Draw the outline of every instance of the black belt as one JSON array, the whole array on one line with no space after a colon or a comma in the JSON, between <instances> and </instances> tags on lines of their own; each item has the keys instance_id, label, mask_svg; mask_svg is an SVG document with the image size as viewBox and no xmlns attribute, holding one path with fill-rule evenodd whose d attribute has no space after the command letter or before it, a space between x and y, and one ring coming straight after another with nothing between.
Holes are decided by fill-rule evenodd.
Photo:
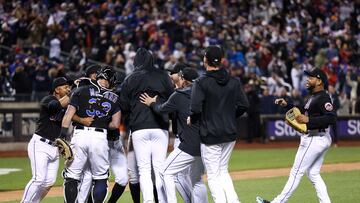
<instances>
[{"instance_id":1,"label":"black belt","mask_svg":"<svg viewBox=\"0 0 360 203\"><path fill-rule=\"evenodd\" d=\"M311 134L309 134L310 137L319 136L321 137L325 135L325 134L322 133L327 131L325 130L327 129L313 129L315 130L310 130L311 132Z\"/></svg>"},{"instance_id":2,"label":"black belt","mask_svg":"<svg viewBox=\"0 0 360 203\"><path fill-rule=\"evenodd\" d=\"M316 137L317 136L322 137L326 134L309 134L309 137Z\"/></svg>"},{"instance_id":3,"label":"black belt","mask_svg":"<svg viewBox=\"0 0 360 203\"><path fill-rule=\"evenodd\" d=\"M105 129L101 128L95 128L94 131L101 132L105 132ZM85 129L84 126L76 126L75 129L80 130L84 130ZM94 127L90 127L88 128L92 128Z\"/></svg>"},{"instance_id":4,"label":"black belt","mask_svg":"<svg viewBox=\"0 0 360 203\"><path fill-rule=\"evenodd\" d=\"M55 146L55 143L52 141L42 137L41 139L40 137L40 141L41 141L48 144L52 146Z\"/></svg>"}]
</instances>

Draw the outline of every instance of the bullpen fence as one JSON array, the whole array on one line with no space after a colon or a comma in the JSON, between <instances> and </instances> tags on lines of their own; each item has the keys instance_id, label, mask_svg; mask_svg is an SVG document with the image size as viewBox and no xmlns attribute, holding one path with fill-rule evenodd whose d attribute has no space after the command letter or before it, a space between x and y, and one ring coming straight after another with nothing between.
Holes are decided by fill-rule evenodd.
<instances>
[{"instance_id":1,"label":"bullpen fence","mask_svg":"<svg viewBox=\"0 0 360 203\"><path fill-rule=\"evenodd\" d=\"M36 122L39 116L40 109L39 108L39 103L33 102L17 103L19 102L0 102L0 142L21 142L30 140L30 139L36 128ZM289 126L285 124L283 115L261 115L261 126L259 126L261 133L260 137L273 141L282 140L290 140L297 139L300 134ZM332 127L332 134L337 131L337 136L339 140L352 139L360 140L360 115L354 116L338 116L337 125ZM238 130L240 139L247 137L248 132L247 117L245 116L238 119Z\"/></svg>"}]
</instances>

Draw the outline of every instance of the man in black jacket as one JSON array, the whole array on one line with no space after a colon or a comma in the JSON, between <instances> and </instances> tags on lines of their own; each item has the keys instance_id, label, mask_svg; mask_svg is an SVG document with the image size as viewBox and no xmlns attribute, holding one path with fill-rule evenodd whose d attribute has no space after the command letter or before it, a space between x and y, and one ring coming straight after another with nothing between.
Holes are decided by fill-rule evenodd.
<instances>
[{"instance_id":1,"label":"man in black jacket","mask_svg":"<svg viewBox=\"0 0 360 203\"><path fill-rule=\"evenodd\" d=\"M153 65L153 56L149 51L143 48L139 48L134 59L135 71L126 78L122 85L122 90L120 96L120 108L124 114L129 113L129 126L132 133L131 137L139 171L140 179L140 185L144 202L153 202L154 198L153 193L153 185L151 177L151 165L154 169L156 186L159 200L159 203L166 202L165 195L161 189L162 185L159 173L162 165L165 160L168 146L168 114L160 115L156 114L149 108L140 102L139 97L141 94L146 93L151 96L158 95L159 101L163 102L167 100L174 90L170 79L166 71L157 69Z\"/></svg>"},{"instance_id":2,"label":"man in black jacket","mask_svg":"<svg viewBox=\"0 0 360 203\"><path fill-rule=\"evenodd\" d=\"M174 177L179 173L191 167L191 173L193 187L191 189L191 202L196 202L207 203L207 192L205 184L202 180L202 176L204 173L204 167L200 155L200 146L199 125L196 124L189 126L185 123L190 113L190 102L192 83L198 77L198 73L193 68L186 68L179 72L179 88L170 96L169 100L164 103L157 102L155 97L149 97L146 93L140 96L141 102L151 107L156 113L176 113L176 120L174 120L177 124L177 130L180 142L179 146L175 148L173 152L170 153L163 165L162 176L167 197L167 202L170 203L176 202L176 197Z\"/></svg>"},{"instance_id":3,"label":"man in black jacket","mask_svg":"<svg viewBox=\"0 0 360 203\"><path fill-rule=\"evenodd\" d=\"M245 112L249 105L247 98L242 88L240 81L230 76L226 70L220 67L223 57L223 49L219 46L208 46L205 51L205 55L203 60L206 70L205 74L195 81L191 97L191 115L188 123L193 125L199 123L200 127L201 147L201 156L207 172L209 186L213 199L215 203L235 202L239 202L238 197L236 193L230 176L228 172L228 163L238 135L236 123L236 118L240 116Z\"/></svg>"}]
</instances>

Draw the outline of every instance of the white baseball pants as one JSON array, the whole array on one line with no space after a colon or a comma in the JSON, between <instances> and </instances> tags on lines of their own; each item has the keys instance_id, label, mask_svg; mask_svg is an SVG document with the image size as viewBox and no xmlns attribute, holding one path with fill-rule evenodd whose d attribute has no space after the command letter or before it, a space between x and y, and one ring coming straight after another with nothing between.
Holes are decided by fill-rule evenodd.
<instances>
[{"instance_id":1,"label":"white baseball pants","mask_svg":"<svg viewBox=\"0 0 360 203\"><path fill-rule=\"evenodd\" d=\"M91 129L93 128L85 128L89 130L81 130L75 129L71 141L72 146L73 144L74 155L74 159L72 163L68 167L64 169L64 178L71 178L76 180L80 180L84 169L86 164L89 163L90 165L93 180L107 179L109 174L108 174L110 162L109 159L109 148L107 138L107 132L98 132Z\"/></svg>"},{"instance_id":2,"label":"white baseball pants","mask_svg":"<svg viewBox=\"0 0 360 203\"><path fill-rule=\"evenodd\" d=\"M79 190L77 198L78 203L83 203L87 202L87 198L93 198L89 196L92 189L93 184L92 179L92 175L89 163L86 163L84 168L82 176L81 181L79 184Z\"/></svg>"},{"instance_id":3,"label":"white baseball pants","mask_svg":"<svg viewBox=\"0 0 360 203\"><path fill-rule=\"evenodd\" d=\"M122 149L118 149L114 146L118 146L114 143L118 142L122 142L119 140L115 140L117 141L108 141L109 146L110 150L109 152L110 162L110 166L111 170L114 175L115 179L115 182L122 186L126 186L128 180L127 165L127 161L124 152L120 150ZM82 180L80 184L80 187L78 195L78 202L81 203L86 202L90 192L92 184L92 174L88 163L83 172L83 176Z\"/></svg>"},{"instance_id":4,"label":"white baseball pants","mask_svg":"<svg viewBox=\"0 0 360 203\"><path fill-rule=\"evenodd\" d=\"M202 176L204 173L204 169L201 158L190 155L183 151L176 147L173 152L170 153L165 162L161 175L163 181L164 187L167 197L167 203L177 203L174 179L179 172L190 169L192 178L193 176L193 181L190 180L190 176L188 181L194 183L191 187L191 193L190 202L207 203L207 192L205 184L202 180Z\"/></svg>"},{"instance_id":5,"label":"white baseball pants","mask_svg":"<svg viewBox=\"0 0 360 203\"><path fill-rule=\"evenodd\" d=\"M191 181L190 176L190 168L184 169L186 170L181 171L174 176L175 186L177 191L178 191L184 202L185 203L191 203L192 192L193 190ZM178 147L180 143L180 140L177 136L174 140L174 144L173 145L174 149Z\"/></svg>"},{"instance_id":6,"label":"white baseball pants","mask_svg":"<svg viewBox=\"0 0 360 203\"><path fill-rule=\"evenodd\" d=\"M132 132L132 139L139 172L140 180L140 185L144 203L154 203L153 190L153 183L151 177L151 166L153 166L155 177L156 187L158 195L159 203L165 203L166 199L165 194L162 187L162 182L160 178L160 173L161 167L164 162L166 158L167 151L168 145L168 133L166 130L158 129L143 129Z\"/></svg>"},{"instance_id":7,"label":"white baseball pants","mask_svg":"<svg viewBox=\"0 0 360 203\"><path fill-rule=\"evenodd\" d=\"M213 200L216 203L239 203L239 200L234 188L232 180L228 172L228 163L233 149L235 145L235 141L230 142L212 145L201 144L201 156L207 173L209 189L210 189Z\"/></svg>"},{"instance_id":8,"label":"white baseball pants","mask_svg":"<svg viewBox=\"0 0 360 203\"><path fill-rule=\"evenodd\" d=\"M56 180L59 163L59 156L57 147L53 146L39 140L43 137L38 135L34 134L28 145L28 155L30 160L32 173L32 179L30 180L25 188L23 197L21 203L36 203L41 201L41 200L47 193L49 188L54 184Z\"/></svg>"},{"instance_id":9,"label":"white baseball pants","mask_svg":"<svg viewBox=\"0 0 360 203\"><path fill-rule=\"evenodd\" d=\"M326 186L320 174L320 170L326 153L328 149L331 145L331 137L329 133L324 133L324 136L309 136L307 135L301 136L301 140L295 159L293 166L290 172L289 178L285 186L280 194L271 202L274 203L283 203L287 201L293 193L297 187L301 180L302 177L306 172L309 179L315 187L317 194L320 203L331 203Z\"/></svg>"}]
</instances>

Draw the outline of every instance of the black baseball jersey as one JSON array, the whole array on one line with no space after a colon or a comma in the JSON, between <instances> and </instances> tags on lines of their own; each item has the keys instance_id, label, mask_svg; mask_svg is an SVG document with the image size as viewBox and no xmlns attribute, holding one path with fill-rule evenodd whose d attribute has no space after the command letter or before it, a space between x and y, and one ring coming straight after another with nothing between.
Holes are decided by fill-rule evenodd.
<instances>
[{"instance_id":1,"label":"black baseball jersey","mask_svg":"<svg viewBox=\"0 0 360 203\"><path fill-rule=\"evenodd\" d=\"M39 135L45 138L53 141L59 136L61 129L61 123L66 109L62 107L59 101L56 97L52 95L48 95L41 100L40 107L40 116L38 120L37 121L37 128L35 132L35 134Z\"/></svg>"},{"instance_id":2,"label":"black baseball jersey","mask_svg":"<svg viewBox=\"0 0 360 203\"><path fill-rule=\"evenodd\" d=\"M309 117L309 121L307 124L307 129L309 130L313 130L317 129L322 130L326 129L330 125L335 124L336 120L336 115L331 98L330 97L326 92L327 91L318 91L320 92L313 93L302 110L303 113Z\"/></svg>"},{"instance_id":3,"label":"black baseball jersey","mask_svg":"<svg viewBox=\"0 0 360 203\"><path fill-rule=\"evenodd\" d=\"M91 127L95 127L107 129L113 115L119 111L120 111L119 107L117 103L118 97L115 93L108 89L102 88L97 85L90 85L84 86L79 88L72 94L69 105L73 106L77 109L76 114L80 117L94 117L94 120L90 126ZM73 125L77 126L81 126L81 124L74 122Z\"/></svg>"}]
</instances>

